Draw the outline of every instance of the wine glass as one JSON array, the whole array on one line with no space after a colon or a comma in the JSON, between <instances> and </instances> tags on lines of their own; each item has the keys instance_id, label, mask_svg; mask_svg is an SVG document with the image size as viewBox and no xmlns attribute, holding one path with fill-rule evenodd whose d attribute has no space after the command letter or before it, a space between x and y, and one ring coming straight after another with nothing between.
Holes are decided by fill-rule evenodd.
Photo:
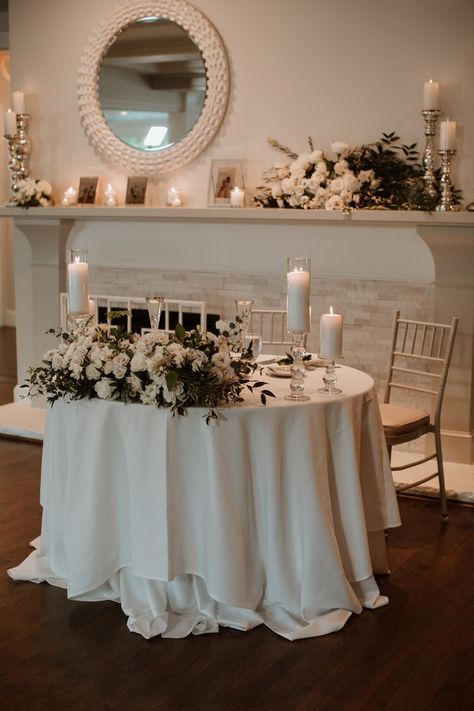
<instances>
[{"instance_id":1,"label":"wine glass","mask_svg":"<svg viewBox=\"0 0 474 711\"><path fill-rule=\"evenodd\" d=\"M165 299L161 296L149 295L146 299L151 328L154 331L158 330L161 314L162 307Z\"/></svg>"}]
</instances>

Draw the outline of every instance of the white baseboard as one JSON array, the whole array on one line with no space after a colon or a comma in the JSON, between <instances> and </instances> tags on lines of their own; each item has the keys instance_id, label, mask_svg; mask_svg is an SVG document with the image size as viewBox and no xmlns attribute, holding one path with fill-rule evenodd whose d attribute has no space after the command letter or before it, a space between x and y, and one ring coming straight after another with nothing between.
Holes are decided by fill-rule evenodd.
<instances>
[{"instance_id":1,"label":"white baseboard","mask_svg":"<svg viewBox=\"0 0 474 711\"><path fill-rule=\"evenodd\" d=\"M15 327L16 325L16 314L15 310L7 309L5 313L5 324L3 325L10 327Z\"/></svg>"}]
</instances>

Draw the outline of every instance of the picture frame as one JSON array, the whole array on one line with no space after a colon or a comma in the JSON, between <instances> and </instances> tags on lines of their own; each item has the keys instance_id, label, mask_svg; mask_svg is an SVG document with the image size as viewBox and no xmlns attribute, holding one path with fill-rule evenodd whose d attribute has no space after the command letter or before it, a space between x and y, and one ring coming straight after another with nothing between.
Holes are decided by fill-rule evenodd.
<instances>
[{"instance_id":1,"label":"picture frame","mask_svg":"<svg viewBox=\"0 0 474 711\"><path fill-rule=\"evenodd\" d=\"M244 171L245 161L238 159L216 159L211 161L208 196L208 207L231 207L230 192L233 188L237 187L243 190L245 189L244 180Z\"/></svg>"},{"instance_id":2,"label":"picture frame","mask_svg":"<svg viewBox=\"0 0 474 711\"><path fill-rule=\"evenodd\" d=\"M145 201L148 178L145 176L129 176L127 180L126 196L125 203L128 205L144 205Z\"/></svg>"},{"instance_id":3,"label":"picture frame","mask_svg":"<svg viewBox=\"0 0 474 711\"><path fill-rule=\"evenodd\" d=\"M77 202L79 204L95 204L97 191L98 181L98 177L80 177Z\"/></svg>"}]
</instances>

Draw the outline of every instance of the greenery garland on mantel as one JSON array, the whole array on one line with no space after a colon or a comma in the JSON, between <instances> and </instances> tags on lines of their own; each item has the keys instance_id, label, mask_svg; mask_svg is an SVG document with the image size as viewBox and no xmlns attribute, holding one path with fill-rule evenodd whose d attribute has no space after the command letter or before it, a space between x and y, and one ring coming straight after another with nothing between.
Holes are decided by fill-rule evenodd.
<instances>
[{"instance_id":1,"label":"greenery garland on mantel","mask_svg":"<svg viewBox=\"0 0 474 711\"><path fill-rule=\"evenodd\" d=\"M424 170L416 143L408 145L401 143L399 136L392 132L383 134L378 141L353 148L342 142L336 142L331 145L332 157L315 148L312 139L308 137L309 151L299 155L274 139L268 139L271 145L292 159L291 163L278 163L264 173L263 184L257 188L254 200L255 206L267 208L318 209L349 211L353 209L412 210L433 211L439 202L439 195L431 196L425 191ZM459 205L461 198L461 191L454 189L454 202ZM440 169L434 172L439 187Z\"/></svg>"}]
</instances>

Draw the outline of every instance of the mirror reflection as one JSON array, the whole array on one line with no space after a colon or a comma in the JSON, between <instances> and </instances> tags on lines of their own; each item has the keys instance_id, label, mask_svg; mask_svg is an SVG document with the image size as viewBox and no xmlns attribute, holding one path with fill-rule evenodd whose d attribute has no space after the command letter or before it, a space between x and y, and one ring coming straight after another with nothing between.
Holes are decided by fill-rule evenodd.
<instances>
[{"instance_id":1,"label":"mirror reflection","mask_svg":"<svg viewBox=\"0 0 474 711\"><path fill-rule=\"evenodd\" d=\"M204 103L206 91L206 71L200 50L181 26L164 18L146 17L130 25L117 36L106 52L100 70L98 87L100 108L113 133L127 145L143 151L160 151L177 143L189 132L200 116Z\"/></svg>"}]
</instances>

